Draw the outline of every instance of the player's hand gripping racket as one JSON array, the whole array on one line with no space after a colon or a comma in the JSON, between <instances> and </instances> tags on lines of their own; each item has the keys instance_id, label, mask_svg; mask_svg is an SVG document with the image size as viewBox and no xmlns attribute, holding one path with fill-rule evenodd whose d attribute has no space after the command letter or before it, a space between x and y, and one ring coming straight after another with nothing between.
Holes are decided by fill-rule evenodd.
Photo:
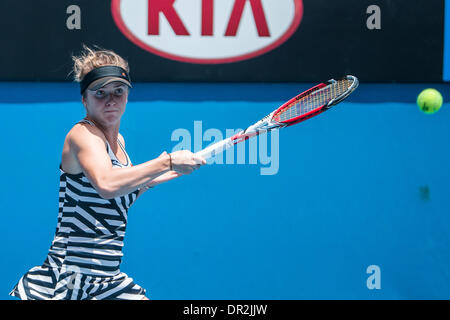
<instances>
[{"instance_id":1,"label":"player's hand gripping racket","mask_svg":"<svg viewBox=\"0 0 450 320\"><path fill-rule=\"evenodd\" d=\"M269 131L275 129L286 127L301 122L317 115L327 110L342 101L352 93L358 86L359 82L356 77L349 75L339 80L332 79L325 83L322 83L304 92L293 98L262 119L249 127L233 136L213 144L195 154L208 159L240 142L244 141L250 138Z\"/></svg>"}]
</instances>

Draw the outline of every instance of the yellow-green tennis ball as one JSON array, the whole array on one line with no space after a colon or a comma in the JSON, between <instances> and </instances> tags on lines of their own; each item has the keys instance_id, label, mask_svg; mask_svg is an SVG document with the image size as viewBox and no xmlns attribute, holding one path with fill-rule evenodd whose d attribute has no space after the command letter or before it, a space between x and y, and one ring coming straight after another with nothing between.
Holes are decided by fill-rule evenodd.
<instances>
[{"instance_id":1,"label":"yellow-green tennis ball","mask_svg":"<svg viewBox=\"0 0 450 320\"><path fill-rule=\"evenodd\" d=\"M417 100L417 104L418 106L421 110L422 111L427 114L432 114L438 111L441 107L443 103L443 98L440 92L435 89L431 88L429 88L424 90L418 95Z\"/></svg>"}]
</instances>

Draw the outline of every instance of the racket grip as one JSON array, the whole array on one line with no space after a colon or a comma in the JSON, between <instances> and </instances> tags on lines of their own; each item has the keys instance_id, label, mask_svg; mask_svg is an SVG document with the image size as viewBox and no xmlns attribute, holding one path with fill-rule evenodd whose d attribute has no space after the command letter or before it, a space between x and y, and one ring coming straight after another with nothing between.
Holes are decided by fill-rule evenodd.
<instances>
[{"instance_id":1,"label":"racket grip","mask_svg":"<svg viewBox=\"0 0 450 320\"><path fill-rule=\"evenodd\" d=\"M213 157L218 154L233 146L235 144L231 138L227 138L211 145L195 153L195 155L203 157L206 160Z\"/></svg>"}]
</instances>

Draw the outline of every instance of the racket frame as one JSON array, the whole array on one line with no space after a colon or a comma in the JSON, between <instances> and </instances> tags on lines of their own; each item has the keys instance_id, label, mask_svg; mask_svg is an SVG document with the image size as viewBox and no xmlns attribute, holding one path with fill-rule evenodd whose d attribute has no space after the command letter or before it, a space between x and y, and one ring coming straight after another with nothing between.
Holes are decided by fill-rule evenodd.
<instances>
[{"instance_id":1,"label":"racket frame","mask_svg":"<svg viewBox=\"0 0 450 320\"><path fill-rule=\"evenodd\" d=\"M358 87L359 83L358 78L348 75L342 79L352 80L353 82L351 86L347 89L345 93L331 100L325 105L321 106L301 115L291 119L283 121L277 121L273 119L275 117L285 109L289 107L293 103L314 92L322 89L337 82L336 80L332 79L324 83L319 84L309 89L294 97L275 110L265 117L254 124L234 135L233 136L212 144L195 154L207 159L210 158L237 144L257 135L273 130L293 125L306 120L323 112L329 109L346 98Z\"/></svg>"}]
</instances>

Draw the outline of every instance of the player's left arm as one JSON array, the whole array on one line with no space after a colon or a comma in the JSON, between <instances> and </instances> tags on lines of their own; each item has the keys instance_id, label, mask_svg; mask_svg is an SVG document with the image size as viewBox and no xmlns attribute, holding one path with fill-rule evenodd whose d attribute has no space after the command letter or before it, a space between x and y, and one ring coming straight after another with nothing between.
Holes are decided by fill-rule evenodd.
<instances>
[{"instance_id":1,"label":"player's left arm","mask_svg":"<svg viewBox=\"0 0 450 320\"><path fill-rule=\"evenodd\" d=\"M148 189L153 187L159 184L172 180L181 176L183 175L175 171L169 171L165 173L152 180L142 188L139 190L138 197L147 191Z\"/></svg>"}]
</instances>

